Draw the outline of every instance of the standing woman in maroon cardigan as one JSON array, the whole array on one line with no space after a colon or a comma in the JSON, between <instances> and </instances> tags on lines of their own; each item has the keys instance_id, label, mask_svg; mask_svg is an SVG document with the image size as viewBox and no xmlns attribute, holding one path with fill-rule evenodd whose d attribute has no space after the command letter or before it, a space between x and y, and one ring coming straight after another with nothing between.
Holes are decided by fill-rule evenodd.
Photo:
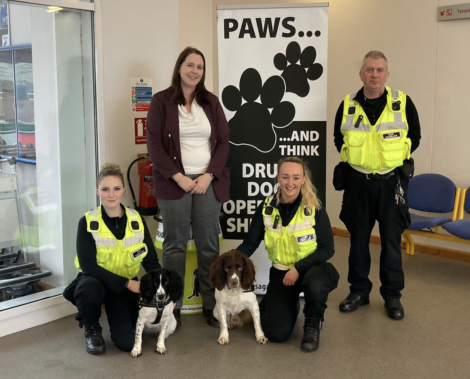
<instances>
[{"instance_id":1,"label":"standing woman in maroon cardigan","mask_svg":"<svg viewBox=\"0 0 470 379\"><path fill-rule=\"evenodd\" d=\"M195 48L187 47L178 57L173 74L171 87L154 95L151 102L147 120L147 143L148 151L153 162L153 174L154 194L158 200L164 223L163 266L176 272L184 279L186 250L191 220L198 257L198 275L203 303L203 314L210 326L218 327L218 321L211 315L215 304L214 291L209 284L209 268L219 255L219 216L221 204L229 200L229 169L225 167L229 149L229 128L221 106L216 96L208 92L204 84L206 68L204 55ZM181 299L174 310L179 329L181 324L180 311L182 304Z\"/></svg>"}]
</instances>

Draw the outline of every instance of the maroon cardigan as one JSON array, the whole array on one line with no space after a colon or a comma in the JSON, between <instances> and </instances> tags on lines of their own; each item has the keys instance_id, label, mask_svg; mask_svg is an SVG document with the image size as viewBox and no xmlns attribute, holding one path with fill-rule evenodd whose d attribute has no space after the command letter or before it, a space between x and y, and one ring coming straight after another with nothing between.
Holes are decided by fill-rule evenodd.
<instances>
[{"instance_id":1,"label":"maroon cardigan","mask_svg":"<svg viewBox=\"0 0 470 379\"><path fill-rule=\"evenodd\" d=\"M185 174L182 162L180 143L178 108L171 100L173 93L171 87L153 95L147 118L147 128L146 132L148 152L153 163L153 182L154 186L153 193L155 197L167 200L176 200L182 198L185 192L171 177L179 172ZM225 167L229 150L229 127L220 103L215 95L208 93L203 107L211 126L211 159L207 171L215 176L212 183L215 194L219 201L224 202L229 201L230 173L229 168Z\"/></svg>"}]
</instances>

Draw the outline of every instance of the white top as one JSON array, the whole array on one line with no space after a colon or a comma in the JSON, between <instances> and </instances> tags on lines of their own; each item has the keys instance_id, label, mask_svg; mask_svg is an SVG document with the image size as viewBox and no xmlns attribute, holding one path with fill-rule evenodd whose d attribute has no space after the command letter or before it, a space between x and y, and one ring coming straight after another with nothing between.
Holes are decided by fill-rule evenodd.
<instances>
[{"instance_id":1,"label":"white top","mask_svg":"<svg viewBox=\"0 0 470 379\"><path fill-rule=\"evenodd\" d=\"M205 174L211 158L211 147L210 143L211 131L211 127L208 119L203 109L195 101L191 105L191 112L188 112L184 105L178 105L180 139L180 143L183 167L186 174Z\"/></svg>"}]
</instances>

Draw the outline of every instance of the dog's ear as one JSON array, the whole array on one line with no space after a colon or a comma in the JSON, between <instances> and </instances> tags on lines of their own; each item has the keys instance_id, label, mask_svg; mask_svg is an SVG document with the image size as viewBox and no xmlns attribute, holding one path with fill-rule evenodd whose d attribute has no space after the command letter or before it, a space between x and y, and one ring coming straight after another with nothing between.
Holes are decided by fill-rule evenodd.
<instances>
[{"instance_id":1,"label":"dog's ear","mask_svg":"<svg viewBox=\"0 0 470 379\"><path fill-rule=\"evenodd\" d=\"M151 302L156 291L154 283L155 282L154 277L156 272L150 271L143 276L140 281L140 292L141 296L145 301L150 302Z\"/></svg>"},{"instance_id":2,"label":"dog's ear","mask_svg":"<svg viewBox=\"0 0 470 379\"><path fill-rule=\"evenodd\" d=\"M255 267L252 261L244 254L240 252L236 252L241 255L244 263L243 273L241 286L245 290L251 290L251 288L255 281L256 277L256 272Z\"/></svg>"},{"instance_id":3,"label":"dog's ear","mask_svg":"<svg viewBox=\"0 0 470 379\"><path fill-rule=\"evenodd\" d=\"M171 271L167 271L167 273L170 279L169 289L168 290L170 299L175 303L182 297L183 293L183 282L180 276L175 272Z\"/></svg>"},{"instance_id":4,"label":"dog's ear","mask_svg":"<svg viewBox=\"0 0 470 379\"><path fill-rule=\"evenodd\" d=\"M211 286L219 290L220 292L225 287L226 283L226 274L224 268L224 257L225 253L223 255L219 256L215 262L211 265L209 278Z\"/></svg>"}]
</instances>

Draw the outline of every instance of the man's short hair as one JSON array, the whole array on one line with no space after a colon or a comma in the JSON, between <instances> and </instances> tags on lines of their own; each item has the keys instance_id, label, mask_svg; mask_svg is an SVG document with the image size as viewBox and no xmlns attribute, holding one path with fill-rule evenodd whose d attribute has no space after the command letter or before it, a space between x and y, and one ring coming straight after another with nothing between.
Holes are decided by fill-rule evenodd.
<instances>
[{"instance_id":1,"label":"man's short hair","mask_svg":"<svg viewBox=\"0 0 470 379\"><path fill-rule=\"evenodd\" d=\"M389 72L390 71L388 61L385 55L380 51L369 51L364 57L362 62L361 71L364 69L365 62L367 58L378 59L382 58L383 59L386 61L387 65L387 72Z\"/></svg>"}]
</instances>

